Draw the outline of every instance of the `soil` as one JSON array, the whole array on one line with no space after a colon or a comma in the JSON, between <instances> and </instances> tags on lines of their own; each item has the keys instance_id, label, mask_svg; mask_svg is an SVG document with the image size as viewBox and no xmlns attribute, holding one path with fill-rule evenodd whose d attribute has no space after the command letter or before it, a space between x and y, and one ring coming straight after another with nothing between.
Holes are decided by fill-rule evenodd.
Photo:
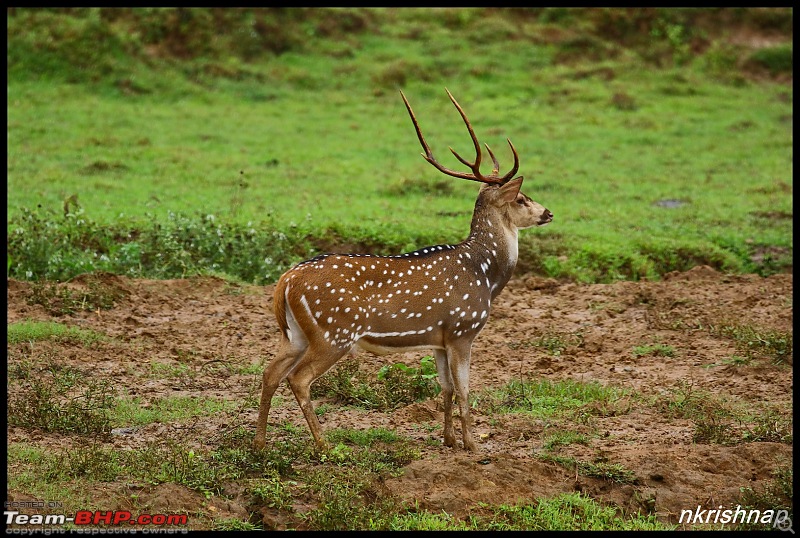
<instances>
[{"instance_id":1,"label":"soil","mask_svg":"<svg viewBox=\"0 0 800 538\"><path fill-rule=\"evenodd\" d=\"M661 281L586 285L528 276L514 278L492 306L491 318L473 346L470 387L473 395L516 379L594 381L631 390L655 401L680 390L718 396L763 410L765 406L791 417L793 377L790 357L781 363L761 357L741 366L730 359L744 353L734 340L714 329L729 323L767 330L792 332L792 275L726 275L704 266L668 275ZM663 522L676 523L681 510L737 503L741 487L764 488L776 467L792 463L791 442L743 442L727 445L695 440L695 423L640 399L618 402L618 412L593 416L585 426L591 443L560 447L557 454L587 461L608 461L632 470L636 479L626 484L586 476L542 458L544 438L554 425L519 414L490 414L478 403L474 417L478 454L430 442L441 437L442 396L389 411L373 411L335 406L320 417L325 429L387 427L413 439L423 456L408 465L401 476L384 480L385 491L431 512L445 511L460 518L479 508L478 503L512 503L578 490L627 512L655 512ZM76 278L61 287L114 290L115 307L62 315L30 302L32 283L8 280L8 324L24 320L50 320L102 332L112 339L89 346L52 341L36 344L43 354L95 376L113 379L116 389L147 402L178 395L229 400L239 407L233 419L254 429L257 411L252 403L260 388L260 375L242 369L262 365L278 351L279 331L271 310L271 287L239 286L214 277L157 281L99 275ZM135 509L156 513L187 512L206 515L205 520L228 517L247 519L254 507L235 484L225 497L204 498L201 494L175 484L148 485L101 483L92 495L110 509L131 509L131 493L139 495ZM118 431L108 442L118 449L142 447L156 439L176 439L212 450L233 420L230 411L178 423L154 424ZM9 426L8 443L26 442L55 449L75 442L71 437ZM307 432L306 422L286 385L276 393L283 401L272 409L270 425L292 422ZM359 366L373 375L384 364L399 362L418 367L420 352L377 357L362 351ZM671 346L674 356L634 353L634 347L656 343ZM156 364L188 367L192 375L170 376L152 374ZM261 509L266 527L280 528L287 524L267 508ZM554 352L535 343L548 336L560 338L566 346ZM8 500L32 499L25 491L11 491Z\"/></svg>"}]
</instances>

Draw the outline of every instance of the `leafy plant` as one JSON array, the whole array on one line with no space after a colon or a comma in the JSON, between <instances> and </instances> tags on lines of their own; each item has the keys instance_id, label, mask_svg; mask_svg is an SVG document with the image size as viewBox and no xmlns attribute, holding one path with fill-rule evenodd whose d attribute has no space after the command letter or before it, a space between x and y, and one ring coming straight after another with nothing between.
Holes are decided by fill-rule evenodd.
<instances>
[{"instance_id":1,"label":"leafy plant","mask_svg":"<svg viewBox=\"0 0 800 538\"><path fill-rule=\"evenodd\" d=\"M387 398L390 406L396 406L436 397L441 390L438 380L435 359L429 355L421 359L419 368L410 367L402 363L398 363L384 366L378 371L377 378L384 383Z\"/></svg>"},{"instance_id":2,"label":"leafy plant","mask_svg":"<svg viewBox=\"0 0 800 538\"><path fill-rule=\"evenodd\" d=\"M334 398L340 403L373 409L393 409L397 407L437 396L441 389L438 383L434 358L428 356L421 359L419 369L399 363L384 366L379 370L376 381L371 380L365 373L359 370L359 361L354 358L348 358L341 361L326 374L316 381L312 388L312 395L323 395Z\"/></svg>"}]
</instances>

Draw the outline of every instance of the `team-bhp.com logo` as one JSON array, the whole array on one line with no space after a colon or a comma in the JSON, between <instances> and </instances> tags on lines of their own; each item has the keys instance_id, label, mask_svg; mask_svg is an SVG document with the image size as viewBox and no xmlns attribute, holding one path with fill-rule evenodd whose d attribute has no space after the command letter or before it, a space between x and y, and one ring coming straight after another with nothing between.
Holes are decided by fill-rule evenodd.
<instances>
[{"instance_id":1,"label":"team-bhp.com logo","mask_svg":"<svg viewBox=\"0 0 800 538\"><path fill-rule=\"evenodd\" d=\"M721 506L717 509L703 509L699 504L695 510L687 509L681 511L679 523L692 525L697 524L737 524L748 523L770 525L774 528L783 531L788 531L794 534L791 517L787 510L771 510L744 509L738 506L734 509L725 509Z\"/></svg>"},{"instance_id":2,"label":"team-bhp.com logo","mask_svg":"<svg viewBox=\"0 0 800 538\"><path fill-rule=\"evenodd\" d=\"M183 525L187 524L189 517L185 514L140 514L135 516L129 511L78 511L71 517L64 514L22 514L17 511L4 510L6 525L37 525L62 526L69 523L76 526L101 525L158 526L156 527Z\"/></svg>"}]
</instances>

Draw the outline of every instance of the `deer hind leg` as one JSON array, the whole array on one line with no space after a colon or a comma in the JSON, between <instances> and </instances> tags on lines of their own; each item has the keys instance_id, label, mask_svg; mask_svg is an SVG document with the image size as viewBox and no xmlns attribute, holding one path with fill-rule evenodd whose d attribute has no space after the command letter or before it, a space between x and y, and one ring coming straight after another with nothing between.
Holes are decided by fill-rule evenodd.
<instances>
[{"instance_id":1,"label":"deer hind leg","mask_svg":"<svg viewBox=\"0 0 800 538\"><path fill-rule=\"evenodd\" d=\"M310 385L321 376L346 354L348 350L331 347L319 348L312 345L302 357L295 367L288 375L288 382L305 417L318 448L324 449L327 445L325 441L320 423L314 411L310 396Z\"/></svg>"},{"instance_id":2,"label":"deer hind leg","mask_svg":"<svg viewBox=\"0 0 800 538\"><path fill-rule=\"evenodd\" d=\"M469 388L469 371L471 347L471 343L448 347L447 355L453 383L458 402L462 429L462 433L464 448L469 451L476 451L477 447L471 433L471 420L470 409L468 400Z\"/></svg>"},{"instance_id":3,"label":"deer hind leg","mask_svg":"<svg viewBox=\"0 0 800 538\"><path fill-rule=\"evenodd\" d=\"M306 351L306 347L298 347L292 344L288 339L284 339L278 354L270 363L263 373L262 390L254 444L255 448L263 448L266 444L266 430L271 400L278 386L287 376L292 367L298 362L302 355Z\"/></svg>"},{"instance_id":4,"label":"deer hind leg","mask_svg":"<svg viewBox=\"0 0 800 538\"><path fill-rule=\"evenodd\" d=\"M436 365L440 384L444 401L444 442L445 446L451 447L455 446L455 439L452 416L453 390L453 382L446 351L438 348L435 352Z\"/></svg>"}]
</instances>

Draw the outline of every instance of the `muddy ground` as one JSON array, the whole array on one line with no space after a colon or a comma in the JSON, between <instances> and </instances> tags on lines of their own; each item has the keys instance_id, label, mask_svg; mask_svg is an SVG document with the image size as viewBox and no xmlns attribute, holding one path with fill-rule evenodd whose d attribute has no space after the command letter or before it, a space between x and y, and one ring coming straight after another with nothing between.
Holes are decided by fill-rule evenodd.
<instances>
[{"instance_id":1,"label":"muddy ground","mask_svg":"<svg viewBox=\"0 0 800 538\"><path fill-rule=\"evenodd\" d=\"M704 266L690 271L670 274L662 281L585 285L525 276L513 279L493 305L489 322L474 344L471 371L471 393L499 387L513 379L535 379L595 381L628 389L646 397L618 403L615 414L592 416L588 423L570 425L589 434L591 443L564 446L556 453L581 460L615 462L636 473L634 482L626 484L584 476L541 457L543 439L554 425L517 414L490 414L478 403L474 417L480 451L477 455L429 441L441 435L441 399L416 403L388 412L336 407L320 416L324 428L390 428L417 441L423 457L409 464L402 476L386 480L387 491L433 512L444 511L461 518L481 503L511 503L578 490L628 511L654 511L663 522L676 523L681 510L701 506L712 508L737 502L742 487L763 488L777 467L792 463L792 445L786 442L737 442L729 444L696 441L696 422L672 415L653 402L691 390L791 416L793 376L790 356L780 365L766 356L741 365L730 359L745 353L720 327L736 325L776 331L792 332L792 275L724 275ZM170 395L203 396L240 403L258 394L260 376L253 373L220 373L219 364L233 364L242 369L264 363L276 354L279 332L271 310L271 287L240 287L215 278L159 281L102 276L103 285L118 291L114 308L59 315L38 304L29 304L31 283L8 281L8 324L26 319L52 320L105 333L113 340L88 347L68 343L40 342L37 349L94 376L112 378L117 389L148 402ZM181 439L211 450L218 435L234 421L254 426L257 408L243 406L236 413L226 412L174 424L148 424L107 441L120 449L144 446L155 439ZM248 518L254 507L232 487L230 499L216 498L208 502L198 493L172 483L138 489L138 507L151 513L200 512L208 516ZM71 437L10 426L7 440L59 448L75 442ZM306 424L287 386L277 392L282 399L269 416L271 426L291 421L305 430ZM361 352L361 367L373 375L385 364L399 362L418 367L420 352L380 357ZM152 375L152 364L188 365L194 375L162 378ZM126 484L106 483L98 487L96 500L130 497ZM633 353L637 345L662 344L674 350L673 357ZM567 346L555 351L539 345L545 337L561 339ZM25 491L8 491L8 499L30 499ZM88 284L79 277L67 285L79 288ZM266 527L286 524L267 516ZM19 353L9 346L9 362Z\"/></svg>"}]
</instances>

